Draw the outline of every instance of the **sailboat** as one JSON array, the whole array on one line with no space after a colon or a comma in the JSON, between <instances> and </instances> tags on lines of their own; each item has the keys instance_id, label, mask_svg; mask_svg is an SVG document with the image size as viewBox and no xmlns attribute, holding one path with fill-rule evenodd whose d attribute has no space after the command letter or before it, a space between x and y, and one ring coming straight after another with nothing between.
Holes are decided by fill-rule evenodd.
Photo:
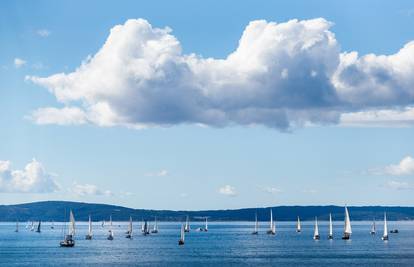
<instances>
[{"instance_id":1,"label":"sailboat","mask_svg":"<svg viewBox=\"0 0 414 267\"><path fill-rule=\"evenodd\" d=\"M270 211L270 227L268 231L267 230L267 234L270 234L275 235L276 231L275 223L273 221L272 208Z\"/></svg>"},{"instance_id":2,"label":"sailboat","mask_svg":"<svg viewBox=\"0 0 414 267\"><path fill-rule=\"evenodd\" d=\"M313 239L315 240L319 240L320 238L318 226L318 221L316 216L315 219L314 234Z\"/></svg>"},{"instance_id":3,"label":"sailboat","mask_svg":"<svg viewBox=\"0 0 414 267\"><path fill-rule=\"evenodd\" d=\"M88 232L86 236L85 237L86 240L91 240L92 238L92 224L91 217L89 214L88 228Z\"/></svg>"},{"instance_id":4,"label":"sailboat","mask_svg":"<svg viewBox=\"0 0 414 267\"><path fill-rule=\"evenodd\" d=\"M72 210L70 210L70 218L68 234L64 235L64 240L60 242L60 246L63 247L73 247L75 244L74 238L75 232L75 221L74 216ZM66 228L66 224L65 222L65 226Z\"/></svg>"},{"instance_id":5,"label":"sailboat","mask_svg":"<svg viewBox=\"0 0 414 267\"><path fill-rule=\"evenodd\" d=\"M299 216L297 218L296 232L299 233L301 232L301 224Z\"/></svg>"},{"instance_id":6,"label":"sailboat","mask_svg":"<svg viewBox=\"0 0 414 267\"><path fill-rule=\"evenodd\" d=\"M112 216L110 216L110 229L108 230L109 234L107 238L109 240L113 240L114 238L113 230L112 229Z\"/></svg>"},{"instance_id":7,"label":"sailboat","mask_svg":"<svg viewBox=\"0 0 414 267\"><path fill-rule=\"evenodd\" d=\"M351 236L352 232L350 218L348 210L346 206L345 205L345 210L344 227L344 231L342 239L345 240L349 240Z\"/></svg>"},{"instance_id":8,"label":"sailboat","mask_svg":"<svg viewBox=\"0 0 414 267\"><path fill-rule=\"evenodd\" d=\"M142 218L141 223L141 232L144 233L145 231L144 221Z\"/></svg>"},{"instance_id":9,"label":"sailboat","mask_svg":"<svg viewBox=\"0 0 414 267\"><path fill-rule=\"evenodd\" d=\"M185 232L190 232L190 231L189 217L187 214L186 221L184 229Z\"/></svg>"},{"instance_id":10,"label":"sailboat","mask_svg":"<svg viewBox=\"0 0 414 267\"><path fill-rule=\"evenodd\" d=\"M39 233L41 232L41 221L39 221L37 227L36 232Z\"/></svg>"},{"instance_id":11,"label":"sailboat","mask_svg":"<svg viewBox=\"0 0 414 267\"><path fill-rule=\"evenodd\" d=\"M151 233L158 233L158 227L157 218L155 216L153 231L152 229Z\"/></svg>"},{"instance_id":12,"label":"sailboat","mask_svg":"<svg viewBox=\"0 0 414 267\"><path fill-rule=\"evenodd\" d=\"M185 235L185 231L183 223L181 226L180 238L178 242L178 245L184 245Z\"/></svg>"},{"instance_id":13,"label":"sailboat","mask_svg":"<svg viewBox=\"0 0 414 267\"><path fill-rule=\"evenodd\" d=\"M104 227L105 225L105 220L103 220L101 224L101 227Z\"/></svg>"},{"instance_id":14,"label":"sailboat","mask_svg":"<svg viewBox=\"0 0 414 267\"><path fill-rule=\"evenodd\" d=\"M126 233L126 238L130 238L131 240L132 236L132 228L133 226L132 221L132 217L130 216L129 222L128 229Z\"/></svg>"},{"instance_id":15,"label":"sailboat","mask_svg":"<svg viewBox=\"0 0 414 267\"><path fill-rule=\"evenodd\" d=\"M148 235L150 234L149 225L147 221L145 219L144 224L143 230L144 228L143 232L143 235Z\"/></svg>"},{"instance_id":16,"label":"sailboat","mask_svg":"<svg viewBox=\"0 0 414 267\"><path fill-rule=\"evenodd\" d=\"M54 221L52 219L51 228L52 229L54 229Z\"/></svg>"},{"instance_id":17,"label":"sailboat","mask_svg":"<svg viewBox=\"0 0 414 267\"><path fill-rule=\"evenodd\" d=\"M254 231L252 233L253 235L257 235L258 233L258 227L257 212L255 215L255 222Z\"/></svg>"},{"instance_id":18,"label":"sailboat","mask_svg":"<svg viewBox=\"0 0 414 267\"><path fill-rule=\"evenodd\" d=\"M333 239L333 229L332 216L330 212L329 217L329 230L328 239L331 239L329 240Z\"/></svg>"},{"instance_id":19,"label":"sailboat","mask_svg":"<svg viewBox=\"0 0 414 267\"><path fill-rule=\"evenodd\" d=\"M16 220L16 227L15 232L19 232L18 227L18 220Z\"/></svg>"},{"instance_id":20,"label":"sailboat","mask_svg":"<svg viewBox=\"0 0 414 267\"><path fill-rule=\"evenodd\" d=\"M387 241L388 241L388 232L387 221L386 214L384 211L384 228L383 233L382 240Z\"/></svg>"},{"instance_id":21,"label":"sailboat","mask_svg":"<svg viewBox=\"0 0 414 267\"><path fill-rule=\"evenodd\" d=\"M205 232L209 231L208 230L208 219L206 216L205 221L205 228L202 230Z\"/></svg>"},{"instance_id":22,"label":"sailboat","mask_svg":"<svg viewBox=\"0 0 414 267\"><path fill-rule=\"evenodd\" d=\"M30 231L34 231L35 227L34 226L34 221L31 221L31 226Z\"/></svg>"},{"instance_id":23,"label":"sailboat","mask_svg":"<svg viewBox=\"0 0 414 267\"><path fill-rule=\"evenodd\" d=\"M376 233L376 228L375 219L374 217L373 221L370 233L371 235L375 235Z\"/></svg>"}]
</instances>

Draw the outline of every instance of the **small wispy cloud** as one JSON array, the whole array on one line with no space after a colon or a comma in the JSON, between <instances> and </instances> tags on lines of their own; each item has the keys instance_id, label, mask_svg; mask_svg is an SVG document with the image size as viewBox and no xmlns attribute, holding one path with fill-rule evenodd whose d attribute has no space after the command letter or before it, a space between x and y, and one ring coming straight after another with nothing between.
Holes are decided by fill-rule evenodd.
<instances>
[{"instance_id":1,"label":"small wispy cloud","mask_svg":"<svg viewBox=\"0 0 414 267\"><path fill-rule=\"evenodd\" d=\"M394 190L414 190L414 185L411 185L406 182L397 181L393 180L387 182L386 187L390 188Z\"/></svg>"},{"instance_id":2,"label":"small wispy cloud","mask_svg":"<svg viewBox=\"0 0 414 267\"><path fill-rule=\"evenodd\" d=\"M26 65L27 63L27 61L23 59L19 58L15 58L14 60L14 64L15 68L20 68Z\"/></svg>"},{"instance_id":3,"label":"small wispy cloud","mask_svg":"<svg viewBox=\"0 0 414 267\"><path fill-rule=\"evenodd\" d=\"M72 192L78 196L92 196L90 195L99 196L111 196L114 194L109 190L103 190L99 189L96 185L90 184L79 184L75 182L71 190Z\"/></svg>"},{"instance_id":4,"label":"small wispy cloud","mask_svg":"<svg viewBox=\"0 0 414 267\"><path fill-rule=\"evenodd\" d=\"M166 176L170 173L166 170L165 169L161 170L158 170L160 171L146 173L145 176L154 177L154 176L157 177L161 177Z\"/></svg>"},{"instance_id":5,"label":"small wispy cloud","mask_svg":"<svg viewBox=\"0 0 414 267\"><path fill-rule=\"evenodd\" d=\"M266 186L264 187L259 187L262 191L270 194L277 194L282 192L282 190L278 188L274 187Z\"/></svg>"},{"instance_id":6,"label":"small wispy cloud","mask_svg":"<svg viewBox=\"0 0 414 267\"><path fill-rule=\"evenodd\" d=\"M318 191L314 189L305 189L301 192L305 193L310 194L316 194Z\"/></svg>"},{"instance_id":7,"label":"small wispy cloud","mask_svg":"<svg viewBox=\"0 0 414 267\"><path fill-rule=\"evenodd\" d=\"M236 196L237 194L235 187L234 187L230 185L226 185L224 186L219 188L218 191L221 194L229 196Z\"/></svg>"},{"instance_id":8,"label":"small wispy cloud","mask_svg":"<svg viewBox=\"0 0 414 267\"><path fill-rule=\"evenodd\" d=\"M51 33L52 32L46 29L40 29L36 31L36 34L39 36L44 38L50 36Z\"/></svg>"}]
</instances>

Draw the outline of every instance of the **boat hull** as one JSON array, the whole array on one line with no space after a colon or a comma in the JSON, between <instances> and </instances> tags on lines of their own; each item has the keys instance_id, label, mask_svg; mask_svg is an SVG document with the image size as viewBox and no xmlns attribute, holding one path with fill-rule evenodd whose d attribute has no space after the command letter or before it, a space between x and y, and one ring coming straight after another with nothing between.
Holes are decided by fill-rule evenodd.
<instances>
[{"instance_id":1,"label":"boat hull","mask_svg":"<svg viewBox=\"0 0 414 267\"><path fill-rule=\"evenodd\" d=\"M178 243L178 245L184 245L184 241L183 240L179 240Z\"/></svg>"},{"instance_id":2,"label":"boat hull","mask_svg":"<svg viewBox=\"0 0 414 267\"><path fill-rule=\"evenodd\" d=\"M85 238L87 240L92 240L92 235L86 235Z\"/></svg>"}]
</instances>

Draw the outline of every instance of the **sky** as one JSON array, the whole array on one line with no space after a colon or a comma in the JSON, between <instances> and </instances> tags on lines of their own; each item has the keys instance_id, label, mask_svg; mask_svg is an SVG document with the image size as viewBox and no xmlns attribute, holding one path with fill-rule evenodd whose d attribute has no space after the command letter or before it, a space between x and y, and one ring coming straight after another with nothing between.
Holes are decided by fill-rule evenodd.
<instances>
[{"instance_id":1,"label":"sky","mask_svg":"<svg viewBox=\"0 0 414 267\"><path fill-rule=\"evenodd\" d=\"M230 1L121 1L0 1L0 205L46 200L66 200L115 204L135 208L188 210L260 207L278 205L413 205L414 171L414 5L411 1Z\"/></svg>"}]
</instances>

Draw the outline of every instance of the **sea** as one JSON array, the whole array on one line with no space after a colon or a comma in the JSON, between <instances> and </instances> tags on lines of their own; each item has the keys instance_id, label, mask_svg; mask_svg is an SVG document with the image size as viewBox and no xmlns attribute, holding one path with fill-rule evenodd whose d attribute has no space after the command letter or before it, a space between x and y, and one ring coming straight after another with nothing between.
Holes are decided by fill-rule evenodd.
<instances>
[{"instance_id":1,"label":"sea","mask_svg":"<svg viewBox=\"0 0 414 267\"><path fill-rule=\"evenodd\" d=\"M260 222L260 230L258 235L251 235L254 226L254 222L210 222L208 232L196 232L195 228L204 226L202 221L191 223L192 230L186 234L184 246L178 246L181 224L176 222L159 222L159 234L141 235L140 222L134 223L133 239L126 239L127 222L113 222L114 240L107 240L109 226L102 227L100 222L93 222L93 240L84 240L87 229L87 222L76 222L76 245L72 248L59 247L59 243L63 236L64 224L54 222L54 229L51 229L51 222L43 222L40 234L25 228L26 223L20 223L18 233L14 232L16 222L0 223L0 266L167 266L328 266L332 267L349 266L414 266L414 221L392 221L388 223L389 229L399 229L399 234L389 234L389 241L385 242L381 240L382 232L382 222L377 222L377 235L370 235L371 222L352 222L352 240L342 240L343 222L334 221L334 240L327 240L328 228L327 222L319 222L320 241L313 240L313 222L302 222L302 233L295 233L295 222L277 222L276 235L266 235L269 222Z\"/></svg>"}]
</instances>

